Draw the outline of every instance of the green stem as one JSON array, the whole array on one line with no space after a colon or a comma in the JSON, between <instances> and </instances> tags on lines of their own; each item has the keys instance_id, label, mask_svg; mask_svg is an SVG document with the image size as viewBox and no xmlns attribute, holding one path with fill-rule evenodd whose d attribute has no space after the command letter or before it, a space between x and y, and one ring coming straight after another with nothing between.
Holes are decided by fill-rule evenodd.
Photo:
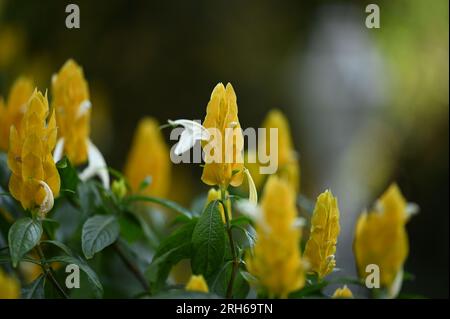
<instances>
[{"instance_id":1,"label":"green stem","mask_svg":"<svg viewBox=\"0 0 450 319\"><path fill-rule=\"evenodd\" d=\"M150 292L150 287L147 282L147 281L140 271L127 257L117 242L113 244L113 247L116 252L120 258L126 266L133 274L143 287L146 292Z\"/></svg>"},{"instance_id":2,"label":"green stem","mask_svg":"<svg viewBox=\"0 0 450 319\"><path fill-rule=\"evenodd\" d=\"M50 280L61 295L63 297L67 299L70 297L67 294L58 282L55 276L52 268L50 264L48 264L45 258L45 256L39 243L36 247L38 253L41 260L41 266L44 271L46 275Z\"/></svg>"},{"instance_id":3,"label":"green stem","mask_svg":"<svg viewBox=\"0 0 450 319\"><path fill-rule=\"evenodd\" d=\"M227 209L226 201L227 203L226 189L221 187L221 201L224 211L225 218L226 222L226 227L229 240L232 258L232 271L229 283L227 288L226 297L228 298L232 298L233 288L234 283L238 268L239 264L239 261L237 257L235 245L233 237L231 225Z\"/></svg>"}]
</instances>

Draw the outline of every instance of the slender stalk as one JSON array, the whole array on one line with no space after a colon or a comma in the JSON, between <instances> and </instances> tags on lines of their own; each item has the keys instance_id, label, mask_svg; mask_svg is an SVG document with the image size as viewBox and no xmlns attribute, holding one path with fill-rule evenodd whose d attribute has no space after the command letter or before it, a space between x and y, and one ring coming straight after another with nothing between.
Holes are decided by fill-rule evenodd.
<instances>
[{"instance_id":1,"label":"slender stalk","mask_svg":"<svg viewBox=\"0 0 450 319\"><path fill-rule=\"evenodd\" d=\"M41 247L39 243L36 247L38 253L41 260L41 266L47 276L58 291L61 295L63 297L67 299L70 297L67 294L58 282L55 276L52 268L50 264L48 264L45 258L45 256Z\"/></svg>"},{"instance_id":2,"label":"slender stalk","mask_svg":"<svg viewBox=\"0 0 450 319\"><path fill-rule=\"evenodd\" d=\"M233 287L238 268L239 264L239 261L237 257L235 245L232 232L231 225L226 205L227 199L226 192L226 188L221 188L221 201L224 211L225 218L226 222L226 227L229 240L232 257L232 271L229 283L227 288L226 297L228 298L232 298Z\"/></svg>"},{"instance_id":3,"label":"slender stalk","mask_svg":"<svg viewBox=\"0 0 450 319\"><path fill-rule=\"evenodd\" d=\"M132 263L127 257L122 249L117 242L113 244L113 247L116 252L125 265L136 278L140 283L146 292L150 292L150 287L146 279L137 267L137 266Z\"/></svg>"}]
</instances>

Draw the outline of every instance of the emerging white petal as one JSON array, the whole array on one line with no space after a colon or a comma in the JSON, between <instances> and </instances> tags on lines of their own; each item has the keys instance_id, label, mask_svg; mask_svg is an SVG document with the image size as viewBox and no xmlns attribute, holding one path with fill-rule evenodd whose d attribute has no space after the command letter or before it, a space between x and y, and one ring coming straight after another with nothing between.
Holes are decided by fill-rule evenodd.
<instances>
[{"instance_id":1,"label":"emerging white petal","mask_svg":"<svg viewBox=\"0 0 450 319\"><path fill-rule=\"evenodd\" d=\"M404 273L403 269L399 270L392 284L391 285L388 289L387 298L392 299L396 298L400 291L402 286Z\"/></svg>"},{"instance_id":2,"label":"emerging white petal","mask_svg":"<svg viewBox=\"0 0 450 319\"><path fill-rule=\"evenodd\" d=\"M418 205L415 203L407 203L406 209L405 214L406 212L406 218L408 221L410 217L419 213L420 209L419 205Z\"/></svg>"},{"instance_id":3,"label":"emerging white petal","mask_svg":"<svg viewBox=\"0 0 450 319\"><path fill-rule=\"evenodd\" d=\"M198 140L209 140L210 134L208 130L203 126L199 123L191 120L181 119L173 121L168 119L168 123L172 126L179 126L177 125L183 126L184 129L180 136L179 142L177 144L174 151L175 155L180 155L186 151L192 148Z\"/></svg>"},{"instance_id":4,"label":"emerging white petal","mask_svg":"<svg viewBox=\"0 0 450 319\"><path fill-rule=\"evenodd\" d=\"M61 138L58 140L53 153L53 159L55 163L61 160L63 154L64 146L64 138Z\"/></svg>"},{"instance_id":5,"label":"emerging white petal","mask_svg":"<svg viewBox=\"0 0 450 319\"><path fill-rule=\"evenodd\" d=\"M244 173L246 174L248 182L249 190L249 201L253 203L255 205L257 205L258 201L258 196L256 187L251 175L248 169L246 168L244 168Z\"/></svg>"},{"instance_id":6,"label":"emerging white petal","mask_svg":"<svg viewBox=\"0 0 450 319\"><path fill-rule=\"evenodd\" d=\"M48 184L43 181L39 181L39 183L44 189L46 194L44 199L39 208L39 215L42 217L52 209L54 205L54 197L51 189L48 185Z\"/></svg>"},{"instance_id":7,"label":"emerging white petal","mask_svg":"<svg viewBox=\"0 0 450 319\"><path fill-rule=\"evenodd\" d=\"M92 105L90 101L88 100L84 100L84 101L80 103L77 113L77 119L81 117L88 112L89 109L91 109Z\"/></svg>"},{"instance_id":8,"label":"emerging white petal","mask_svg":"<svg viewBox=\"0 0 450 319\"><path fill-rule=\"evenodd\" d=\"M88 165L84 171L79 174L80 180L85 181L96 175L100 178L102 182L105 189L110 189L110 180L107 165L105 160L103 156L97 147L88 139Z\"/></svg>"}]
</instances>

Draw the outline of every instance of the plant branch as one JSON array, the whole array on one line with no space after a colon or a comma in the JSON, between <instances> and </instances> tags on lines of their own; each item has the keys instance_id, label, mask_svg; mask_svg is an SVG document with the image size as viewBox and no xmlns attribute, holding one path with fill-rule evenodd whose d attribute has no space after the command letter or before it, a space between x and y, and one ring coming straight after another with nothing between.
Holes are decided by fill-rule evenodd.
<instances>
[{"instance_id":1,"label":"plant branch","mask_svg":"<svg viewBox=\"0 0 450 319\"><path fill-rule=\"evenodd\" d=\"M113 244L113 247L116 252L120 258L126 266L133 274L140 283L146 292L150 292L150 287L146 279L141 272L137 267L137 266L132 263L125 254L120 246L117 242Z\"/></svg>"},{"instance_id":2,"label":"plant branch","mask_svg":"<svg viewBox=\"0 0 450 319\"><path fill-rule=\"evenodd\" d=\"M67 299L70 297L67 294L58 282L55 276L52 268L50 264L47 263L45 256L41 247L39 243L36 247L38 253L41 260L41 266L44 271L46 276L47 276L58 291L61 295L63 297Z\"/></svg>"},{"instance_id":3,"label":"plant branch","mask_svg":"<svg viewBox=\"0 0 450 319\"><path fill-rule=\"evenodd\" d=\"M227 198L226 193L226 189L221 188L221 203L224 210L224 214L226 222L226 227L229 240L232 258L232 271L229 283L227 288L226 297L228 298L232 298L233 288L234 283L237 272L239 265L239 261L237 257L235 245L232 232L232 229L227 209L226 204Z\"/></svg>"}]
</instances>

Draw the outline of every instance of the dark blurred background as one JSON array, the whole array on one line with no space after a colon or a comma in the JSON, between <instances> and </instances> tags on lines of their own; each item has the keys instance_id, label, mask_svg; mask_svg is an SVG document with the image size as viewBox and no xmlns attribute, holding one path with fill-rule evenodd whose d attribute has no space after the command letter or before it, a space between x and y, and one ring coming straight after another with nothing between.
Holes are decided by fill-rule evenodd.
<instances>
[{"instance_id":1,"label":"dark blurred background","mask_svg":"<svg viewBox=\"0 0 450 319\"><path fill-rule=\"evenodd\" d=\"M371 204L392 181L397 181L408 200L419 204L422 211L409 222L410 254L405 269L417 277L405 284L404 292L431 297L449 297L448 262L449 253L448 146L448 96L449 65L448 60L448 0L358 1L119 1L50 1L0 0L0 95L5 97L15 78L21 74L31 76L43 91L49 86L51 76L70 57L82 65L90 85L93 105L93 139L113 167L122 169L136 124L146 114L161 121L180 118L202 119L212 89L217 82L232 82L237 94L242 127L258 127L270 108L280 108L289 118L296 147L301 156L302 192L313 199L328 186L338 195L341 211L342 230L337 255L337 265L347 274L355 274L351 246L354 224L359 213ZM192 194L206 189L199 180L201 169L192 164L182 178ZM81 29L65 28L65 7L70 3L78 3L81 13ZM379 4L381 16L381 29L367 29L365 7L370 3Z\"/></svg>"}]
</instances>

